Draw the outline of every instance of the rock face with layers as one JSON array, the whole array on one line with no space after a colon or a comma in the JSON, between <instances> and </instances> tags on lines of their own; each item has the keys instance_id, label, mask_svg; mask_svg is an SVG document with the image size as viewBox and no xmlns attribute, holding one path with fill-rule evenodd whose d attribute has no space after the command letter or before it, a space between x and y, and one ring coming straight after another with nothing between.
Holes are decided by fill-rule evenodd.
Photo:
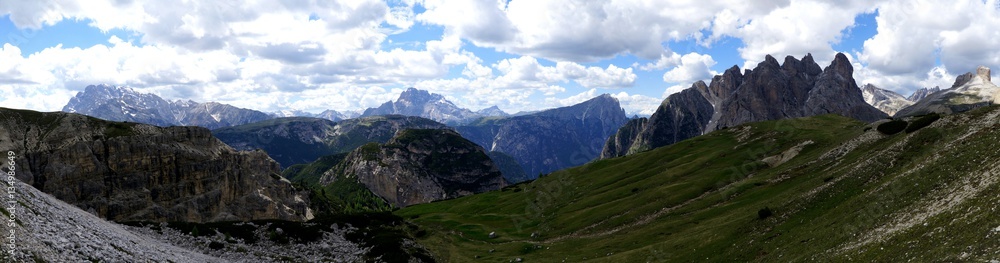
<instances>
[{"instance_id":1,"label":"rock face with layers","mask_svg":"<svg viewBox=\"0 0 1000 263\"><path fill-rule=\"evenodd\" d=\"M327 172L320 179L320 184L338 183L337 180L356 180L374 193L396 207L400 207L458 197L502 188L506 183L500 171L483 148L463 138L455 131L444 129L411 129L401 131L385 144L369 143L352 152L336 167Z\"/></svg>"},{"instance_id":2,"label":"rock face with layers","mask_svg":"<svg viewBox=\"0 0 1000 263\"><path fill-rule=\"evenodd\" d=\"M801 61L789 56L781 63L769 55L753 69L741 73L738 67L733 67L714 77L710 86L698 81L690 88L668 97L649 119L638 136L633 136L635 126L622 127L618 134L610 138L601 154L603 158L621 156L663 146L719 129L752 122L811 116L833 113L869 122L888 116L865 102L862 92L853 78L853 69L845 54L837 54L829 66L821 68L808 53ZM622 142L623 138L635 137L632 143ZM622 149L621 145L631 145L626 149Z\"/></svg>"},{"instance_id":3,"label":"rock face with layers","mask_svg":"<svg viewBox=\"0 0 1000 263\"><path fill-rule=\"evenodd\" d=\"M642 117L644 118L639 118L631 119L614 134L609 138L604 147L600 156L601 159L611 158L621 156L621 153L627 153L639 136L641 132L645 130L645 127L648 122L648 118Z\"/></svg>"},{"instance_id":4,"label":"rock face with layers","mask_svg":"<svg viewBox=\"0 0 1000 263\"><path fill-rule=\"evenodd\" d=\"M111 122L83 115L63 113L44 113L0 108L0 148L9 149L21 156L19 162L23 169L16 174L19 179L59 199L107 219L117 221L175 221L198 222L265 219L277 219L301 221L311 218L307 196L300 195L290 182L280 177L277 164L262 151L238 152L212 136L208 129L197 127L172 127L164 128L143 124Z\"/></svg>"},{"instance_id":5,"label":"rock face with layers","mask_svg":"<svg viewBox=\"0 0 1000 263\"><path fill-rule=\"evenodd\" d=\"M1000 103L1000 87L991 82L991 69L980 65L975 73L971 72L958 76L951 88L930 94L916 103L897 112L894 117L904 117L921 115L931 113L948 114L961 112L992 104Z\"/></svg>"}]
</instances>

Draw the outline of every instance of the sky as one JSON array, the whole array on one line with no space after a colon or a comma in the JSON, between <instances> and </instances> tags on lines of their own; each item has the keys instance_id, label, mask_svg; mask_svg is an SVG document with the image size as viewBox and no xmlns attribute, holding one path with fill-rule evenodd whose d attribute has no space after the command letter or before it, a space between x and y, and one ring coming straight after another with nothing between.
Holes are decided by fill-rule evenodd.
<instances>
[{"instance_id":1,"label":"sky","mask_svg":"<svg viewBox=\"0 0 1000 263\"><path fill-rule=\"evenodd\" d=\"M956 76L981 66L1000 67L1000 8L996 0L898 0L894 1L774 0L680 0L662 1L620 0L366 0L332 1L308 0L272 1L0 0L0 107L57 111L89 84L120 85L173 100L214 101L262 111L298 110L316 113L329 109L340 111L365 109L395 99L405 88L414 87L441 94L461 107L477 110L495 105L510 113L572 105L607 92L618 99L628 114L650 115L666 97L735 66L752 68L769 54L782 61L785 56L800 58L810 52L824 68L838 51L849 55L859 87L868 83L906 95L921 87L949 87Z\"/></svg>"}]
</instances>

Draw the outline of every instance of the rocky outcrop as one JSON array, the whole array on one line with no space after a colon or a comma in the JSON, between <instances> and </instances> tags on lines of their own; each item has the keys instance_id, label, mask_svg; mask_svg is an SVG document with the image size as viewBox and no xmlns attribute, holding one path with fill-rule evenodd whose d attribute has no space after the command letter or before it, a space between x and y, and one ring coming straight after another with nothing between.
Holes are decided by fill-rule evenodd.
<instances>
[{"instance_id":1,"label":"rocky outcrop","mask_svg":"<svg viewBox=\"0 0 1000 263\"><path fill-rule=\"evenodd\" d=\"M351 152L337 168L332 169L320 178L320 184L336 184L338 180L356 180L394 206L400 207L458 197L502 188L506 183L499 169L489 157L484 149L465 139L452 130L442 129L410 129L401 131L385 144L370 143Z\"/></svg>"},{"instance_id":2,"label":"rocky outcrop","mask_svg":"<svg viewBox=\"0 0 1000 263\"><path fill-rule=\"evenodd\" d=\"M465 137L490 151L502 152L515 158L521 165L527 174L528 179L535 179L541 174L580 165L599 157L608 137L613 134L627 121L624 111L617 100L608 93L578 104L514 117L485 119L467 125L455 127L457 131Z\"/></svg>"},{"instance_id":3,"label":"rocky outcrop","mask_svg":"<svg viewBox=\"0 0 1000 263\"><path fill-rule=\"evenodd\" d=\"M214 102L204 103L199 103L192 101L179 101L169 102L153 94L139 93L129 88L103 84L87 86L83 92L79 92L63 107L62 112L78 113L113 121L122 121L143 123L159 126L184 125L199 126L212 129L255 122L272 118L272 116L262 112Z\"/></svg>"},{"instance_id":4,"label":"rocky outcrop","mask_svg":"<svg viewBox=\"0 0 1000 263\"><path fill-rule=\"evenodd\" d=\"M604 147L600 156L601 159L617 157L626 155L645 127L648 122L648 118L635 118L630 120L624 125L614 134L609 138Z\"/></svg>"},{"instance_id":5,"label":"rocky outcrop","mask_svg":"<svg viewBox=\"0 0 1000 263\"><path fill-rule=\"evenodd\" d=\"M442 124L425 118L395 115L387 116L375 116L358 118L335 122L324 119L304 117L279 118L250 124L218 129L212 132L221 140L238 150L249 150L262 149L285 168L295 164L308 163L326 155L349 152L360 146L370 142L385 143L401 129L434 129L447 128Z\"/></svg>"},{"instance_id":6,"label":"rocky outcrop","mask_svg":"<svg viewBox=\"0 0 1000 263\"><path fill-rule=\"evenodd\" d=\"M605 150L609 157L622 156L655 148L675 143L682 140L696 136L701 135L713 116L712 104L703 96L698 87L706 88L705 83L700 81L695 83L693 87L671 95L664 101L649 119L638 133L633 142L629 143L619 143L623 145L627 144L630 146L624 152L618 151ZM631 131L627 130L633 127L623 127L618 133L624 133L626 139Z\"/></svg>"},{"instance_id":7,"label":"rocky outcrop","mask_svg":"<svg viewBox=\"0 0 1000 263\"><path fill-rule=\"evenodd\" d=\"M888 117L887 114L873 107L864 101L861 91L853 77L853 68L851 63L843 53L838 53L830 65L825 68L818 78L814 87L810 89L801 114L797 116L793 114L786 117L803 117L827 114L836 114L867 122L871 122Z\"/></svg>"},{"instance_id":8,"label":"rocky outcrop","mask_svg":"<svg viewBox=\"0 0 1000 263\"><path fill-rule=\"evenodd\" d=\"M633 137L635 126L623 127L618 134L609 138L602 153L602 157L614 157L646 150L667 145L712 131L745 123L820 115L833 113L869 122L888 116L865 102L860 89L853 78L853 69L845 54L837 54L831 64L822 70L808 53L801 61L788 55L780 65L774 57L769 55L753 69L741 73L738 67L729 68L721 75L715 76L709 86L699 80L690 88L668 97L651 117L631 143L621 140ZM630 145L627 151L622 150L622 145Z\"/></svg>"},{"instance_id":9,"label":"rocky outcrop","mask_svg":"<svg viewBox=\"0 0 1000 263\"><path fill-rule=\"evenodd\" d=\"M1000 87L991 82L990 69L981 65L975 73L971 72L958 76L951 88L932 93L914 104L899 111L893 116L898 118L902 117L922 115L930 113L949 114L967 111L976 108L993 104L1000 103Z\"/></svg>"},{"instance_id":10,"label":"rocky outcrop","mask_svg":"<svg viewBox=\"0 0 1000 263\"><path fill-rule=\"evenodd\" d=\"M862 92L865 102L885 113L891 116L901 109L913 104L914 103L896 92L879 88L876 86L871 84L867 84L862 87ZM923 89L923 93L929 90Z\"/></svg>"},{"instance_id":11,"label":"rocky outcrop","mask_svg":"<svg viewBox=\"0 0 1000 263\"><path fill-rule=\"evenodd\" d=\"M237 152L211 135L208 129L197 127L173 127L163 128L143 124L111 122L77 114L59 113L42 113L22 110L0 109L0 148L9 149L21 156L20 162L23 169L16 175L19 179L46 193L104 218L117 221L177 221L196 222L263 219L305 220L311 217L306 196L300 196L290 182L280 177L277 164L261 151Z\"/></svg>"}]
</instances>

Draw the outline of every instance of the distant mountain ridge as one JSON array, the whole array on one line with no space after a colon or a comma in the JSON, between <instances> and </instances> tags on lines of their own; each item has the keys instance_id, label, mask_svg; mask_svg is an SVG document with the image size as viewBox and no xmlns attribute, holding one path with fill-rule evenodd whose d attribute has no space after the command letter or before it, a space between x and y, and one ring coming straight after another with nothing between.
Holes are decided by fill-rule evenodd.
<instances>
[{"instance_id":1,"label":"distant mountain ridge","mask_svg":"<svg viewBox=\"0 0 1000 263\"><path fill-rule=\"evenodd\" d=\"M411 87L402 92L396 100L383 103L380 107L366 109L360 116L366 116L389 115L395 114L409 116L417 116L426 118L450 125L456 125L468 122L479 117L506 116L510 115L494 106L475 112L464 108L460 108L440 94L431 93L427 91L416 89Z\"/></svg>"},{"instance_id":2,"label":"distant mountain ridge","mask_svg":"<svg viewBox=\"0 0 1000 263\"><path fill-rule=\"evenodd\" d=\"M173 126L180 125L199 126L211 129L260 121L274 118L270 115L259 111L235 107L230 105L213 102L201 103L190 101L179 101L169 102L153 94L135 92L130 88L102 84L88 86L69 101L62 110L63 112L78 113L113 121L124 121L142 123L160 126Z\"/></svg>"},{"instance_id":3,"label":"distant mountain ridge","mask_svg":"<svg viewBox=\"0 0 1000 263\"><path fill-rule=\"evenodd\" d=\"M618 135L608 138L601 154L602 159L621 156L667 145L715 130L752 122L811 116L833 113L869 122L888 117L884 113L865 102L861 91L853 77L853 68L845 55L839 52L829 66L821 69L809 53L800 60L788 55L780 65L774 57L769 55L752 70L748 69L743 73L735 66L714 77L708 86L702 81L695 82L692 87L669 96L646 122L634 120L618 131Z\"/></svg>"},{"instance_id":4,"label":"distant mountain ridge","mask_svg":"<svg viewBox=\"0 0 1000 263\"><path fill-rule=\"evenodd\" d=\"M306 117L298 117L278 118L255 123L217 129L212 132L218 138L238 150L247 150L262 149L285 168L292 165L312 162L322 156L349 152L360 146L371 142L384 143L398 132L405 129L442 129L448 127L435 121L419 117L394 115L355 118L336 122L325 119Z\"/></svg>"},{"instance_id":5,"label":"distant mountain ridge","mask_svg":"<svg viewBox=\"0 0 1000 263\"><path fill-rule=\"evenodd\" d=\"M190 100L168 101L154 94L140 93L128 87L102 84L87 86L84 91L78 93L63 107L62 112L77 113L113 121L123 121L141 123L159 126L197 126L213 129L252 123L279 117L291 117L296 116L315 117L327 119L334 121L358 117L361 113L348 111L343 113L332 110L327 110L318 114L314 114L307 112L290 110L273 113L266 113L256 110L240 108L225 104L214 102L201 103Z\"/></svg>"}]
</instances>

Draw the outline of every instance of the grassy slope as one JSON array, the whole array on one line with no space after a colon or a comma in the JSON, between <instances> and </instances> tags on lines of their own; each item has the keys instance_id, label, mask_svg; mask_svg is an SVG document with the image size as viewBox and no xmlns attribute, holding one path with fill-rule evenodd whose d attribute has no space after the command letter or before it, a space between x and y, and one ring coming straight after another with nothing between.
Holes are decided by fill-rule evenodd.
<instances>
[{"instance_id":1,"label":"grassy slope","mask_svg":"<svg viewBox=\"0 0 1000 263\"><path fill-rule=\"evenodd\" d=\"M829 115L800 119L758 123L716 132L632 156L599 161L554 173L528 184L522 184L500 191L406 208L395 212L428 231L419 241L445 262L464 262L478 260L498 262L520 257L533 262L585 261L602 262L719 261L800 261L812 259L904 261L912 259L979 260L1000 257L995 247L1000 247L1000 218L988 216L997 208L999 188L990 169L1000 160L1000 141L991 129L1000 128L995 121L981 126L986 128L963 139L958 137L971 131L967 123L998 112L996 107L945 118L917 132L883 136L864 132L866 125L843 117ZM808 140L814 141L788 162L770 169L761 160ZM855 150L820 158L825 154L845 145L860 145ZM768 206L775 214L760 220L757 212ZM488 238L490 231L496 231L498 238Z\"/></svg>"}]
</instances>

